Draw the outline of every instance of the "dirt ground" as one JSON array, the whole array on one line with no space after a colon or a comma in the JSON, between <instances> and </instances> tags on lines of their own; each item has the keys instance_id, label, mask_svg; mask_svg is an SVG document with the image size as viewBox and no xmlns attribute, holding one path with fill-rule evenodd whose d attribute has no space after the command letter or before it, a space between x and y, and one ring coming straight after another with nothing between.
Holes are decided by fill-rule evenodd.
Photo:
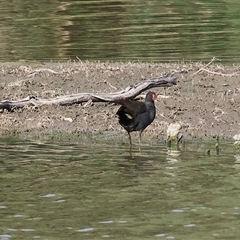
<instances>
[{"instance_id":1,"label":"dirt ground","mask_svg":"<svg viewBox=\"0 0 240 240\"><path fill-rule=\"evenodd\" d=\"M173 75L178 77L178 84L167 89L159 88L153 89L158 95L156 120L144 131L143 138L152 138L161 140L166 139L166 129L171 122L179 122L182 126L182 133L186 139L195 138L210 138L217 136L224 138L232 138L235 134L240 133L240 113L239 109L240 101L240 66L223 66L215 62L210 64L196 63L166 63L162 64L146 63L118 63L84 62L78 61L76 62L54 63L34 63L24 62L0 64L0 100L18 100L31 95L44 98L51 98L67 94L86 92L93 93L118 91L147 79L167 75ZM0 135L16 134L34 137L44 135L52 136L58 134L80 135L85 134L96 135L100 134L120 139L120 141L128 141L126 132L118 123L116 112L120 106L104 103L95 103L90 105L56 106L42 106L28 107L12 112L3 111L0 115L1 120L0 129Z\"/></svg>"}]
</instances>

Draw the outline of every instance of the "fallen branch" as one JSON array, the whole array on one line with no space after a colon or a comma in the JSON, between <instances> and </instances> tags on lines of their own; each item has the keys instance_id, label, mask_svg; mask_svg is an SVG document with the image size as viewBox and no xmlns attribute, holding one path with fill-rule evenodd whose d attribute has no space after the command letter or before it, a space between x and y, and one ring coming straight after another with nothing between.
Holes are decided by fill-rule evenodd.
<instances>
[{"instance_id":1,"label":"fallen branch","mask_svg":"<svg viewBox=\"0 0 240 240\"><path fill-rule=\"evenodd\" d=\"M125 89L121 91L112 93L100 93L96 94L86 93L81 93L61 96L54 98L46 99L38 98L35 96L29 96L23 99L17 101L13 101L5 100L0 102L0 109L4 110L5 109L9 111L13 111L16 109L22 108L26 106L52 105L57 105L64 106L89 102L109 102L116 103L120 100L127 99L133 99L144 91L156 87L170 87L177 84L177 77L159 77L141 82L133 86L129 86Z\"/></svg>"}]
</instances>

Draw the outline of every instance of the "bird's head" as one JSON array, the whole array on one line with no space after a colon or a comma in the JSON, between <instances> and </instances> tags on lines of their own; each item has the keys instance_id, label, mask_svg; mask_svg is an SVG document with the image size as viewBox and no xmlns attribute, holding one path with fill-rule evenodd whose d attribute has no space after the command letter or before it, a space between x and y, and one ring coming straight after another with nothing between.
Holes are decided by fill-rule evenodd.
<instances>
[{"instance_id":1,"label":"bird's head","mask_svg":"<svg viewBox=\"0 0 240 240\"><path fill-rule=\"evenodd\" d=\"M157 96L155 92L148 92L145 99L145 102L152 102L156 101Z\"/></svg>"}]
</instances>

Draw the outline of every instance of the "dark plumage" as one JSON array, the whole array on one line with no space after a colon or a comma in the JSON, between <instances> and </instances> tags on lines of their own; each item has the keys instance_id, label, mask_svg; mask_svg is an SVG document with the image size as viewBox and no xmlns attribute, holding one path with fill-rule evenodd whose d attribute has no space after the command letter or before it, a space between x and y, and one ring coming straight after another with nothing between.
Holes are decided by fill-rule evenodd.
<instances>
[{"instance_id":1,"label":"dark plumage","mask_svg":"<svg viewBox=\"0 0 240 240\"><path fill-rule=\"evenodd\" d=\"M155 93L153 92L148 92L145 99L145 102L140 102L127 99L128 100L121 100L119 103L122 105L118 110L116 114L118 115L120 124L127 132L129 136L130 145L131 143L132 145L131 137L130 133L134 131L139 131L139 144L141 140L141 135L145 128L152 123L155 117L156 113L154 102L155 101L157 97Z\"/></svg>"}]
</instances>

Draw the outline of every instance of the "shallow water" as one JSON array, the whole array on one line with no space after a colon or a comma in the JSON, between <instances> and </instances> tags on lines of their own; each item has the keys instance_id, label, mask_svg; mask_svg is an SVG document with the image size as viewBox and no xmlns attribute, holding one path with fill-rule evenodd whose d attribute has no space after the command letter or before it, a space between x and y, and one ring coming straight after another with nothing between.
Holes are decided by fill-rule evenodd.
<instances>
[{"instance_id":1,"label":"shallow water","mask_svg":"<svg viewBox=\"0 0 240 240\"><path fill-rule=\"evenodd\" d=\"M8 1L0 0L0 61L15 61L20 59L29 60L62 60L79 58L83 60L145 61L153 61L157 62L190 60L197 61L210 61L213 56L220 58L223 63L240 63L240 47L239 43L240 35L240 6L238 0L201 0L197 1L187 0L183 1L173 0L161 1L157 0L145 1L131 1L127 0L117 1L91 1L77 1L73 0L59 1Z\"/></svg>"},{"instance_id":2,"label":"shallow water","mask_svg":"<svg viewBox=\"0 0 240 240\"><path fill-rule=\"evenodd\" d=\"M90 141L86 144L81 141L75 143L55 141L51 142L19 140L9 138L1 139L0 148L0 190L0 214L1 218L0 239L98 239L103 238L130 239L237 239L240 235L240 217L239 156L231 143L221 143L219 156L215 151L214 142L203 143L199 142L187 143L178 151L174 150L169 151L163 143L156 143L150 146L146 138L139 151L138 146L134 146L130 155L128 145L124 140L117 143L105 139ZM206 154L207 149L211 150L210 155Z\"/></svg>"}]
</instances>

